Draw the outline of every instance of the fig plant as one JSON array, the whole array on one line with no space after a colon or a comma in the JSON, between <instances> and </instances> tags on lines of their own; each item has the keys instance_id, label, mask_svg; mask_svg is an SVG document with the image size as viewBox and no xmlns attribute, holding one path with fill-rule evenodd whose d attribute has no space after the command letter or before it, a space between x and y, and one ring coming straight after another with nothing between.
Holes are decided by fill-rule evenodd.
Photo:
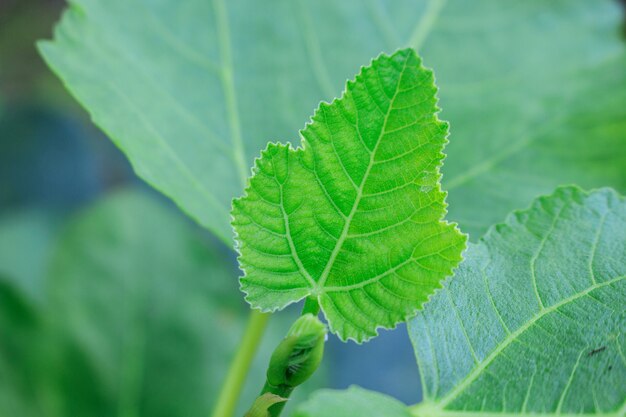
<instances>
[{"instance_id":1,"label":"fig plant","mask_svg":"<svg viewBox=\"0 0 626 417\"><path fill-rule=\"evenodd\" d=\"M383 329L407 321L420 372L424 401L409 407L385 395L357 388L315 393L293 411L297 417L353 416L404 417L599 415L620 417L626 415L626 282L626 200L610 188L588 191L560 184L575 182L587 187L612 186L624 191L626 151L624 47L617 35L616 6L609 1L512 2L435 0L416 6L409 2L277 2L261 12L255 2L76 0L63 17L52 41L39 44L43 56L97 123L128 156L139 175L174 200L186 212L231 247L235 240L242 272L241 289L254 310L218 394L207 393L214 417L232 417L270 313L302 300L303 312L266 360L266 381L257 380L257 398L244 406L249 417L279 416L291 393L310 377L322 360L326 328L343 340L366 341ZM128 393L120 393L121 416L180 409L155 406L161 398L143 408L131 362ZM189 237L184 230L166 251L139 240L129 247L161 263L165 253L180 254ZM99 358L98 344L118 333L99 338L79 332L84 326L67 306L58 306L61 330L67 321ZM72 254L82 247L71 238L55 274L60 284L75 277ZM437 71L444 111L453 129L444 159L449 124L439 121L434 73L423 67L418 50ZM294 143L267 143L268 139L293 136L316 100L326 97ZM47 394L45 404L65 415L81 408ZM335 100L330 100L357 66L376 56ZM195 286L203 288L195 267L179 276ZM210 268L215 257L194 257L198 273ZM174 295L159 320L178 314ZM106 270L92 250L80 259ZM223 323L209 310L216 338ZM180 415L193 415L194 392ZM247 166L263 147L249 179ZM107 393L118 375L108 376L103 391ZM166 280L167 270L156 268L155 279ZM179 263L171 261L171 276L177 276ZM181 286L181 299L196 292Z\"/></svg>"}]
</instances>

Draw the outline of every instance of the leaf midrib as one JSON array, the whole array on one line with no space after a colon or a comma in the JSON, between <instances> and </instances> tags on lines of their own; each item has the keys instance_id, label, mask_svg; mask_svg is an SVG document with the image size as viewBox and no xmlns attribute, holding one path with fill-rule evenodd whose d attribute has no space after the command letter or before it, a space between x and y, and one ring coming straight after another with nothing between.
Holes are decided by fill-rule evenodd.
<instances>
[{"instance_id":1,"label":"leaf midrib","mask_svg":"<svg viewBox=\"0 0 626 417\"><path fill-rule=\"evenodd\" d=\"M407 43L411 47L420 53L421 53L420 49L426 40L438 18L441 11L445 7L446 0L430 0L426 8L426 10L418 22Z\"/></svg>"},{"instance_id":2,"label":"leaf midrib","mask_svg":"<svg viewBox=\"0 0 626 417\"><path fill-rule=\"evenodd\" d=\"M298 9L297 16L301 22L303 28L302 31L304 39L305 49L310 58L312 65L312 71L317 82L320 88L327 97L334 97L334 89L326 66L322 56L319 43L310 18L310 12L306 8L305 0L297 0L295 7Z\"/></svg>"},{"instance_id":3,"label":"leaf midrib","mask_svg":"<svg viewBox=\"0 0 626 417\"><path fill-rule=\"evenodd\" d=\"M216 21L218 32L219 51L222 69L220 73L220 77L225 95L228 118L231 134L235 149L234 155L240 178L243 186L247 185L248 169L245 160L245 151L241 129L236 92L234 84L234 72L228 15L226 5L223 0L213 0L213 6L216 16Z\"/></svg>"},{"instance_id":4,"label":"leaf midrib","mask_svg":"<svg viewBox=\"0 0 626 417\"><path fill-rule=\"evenodd\" d=\"M582 292L577 293L554 304L549 307L543 309L526 323L510 334L476 367L451 391L446 395L437 401L425 401L425 405L419 404L414 408L418 411L422 405L429 410L436 410L438 416L444 414L444 407L454 400L479 377L486 368L498 357L501 352L539 320L545 316L555 311L562 306L575 301L584 296L597 289L602 288L626 279L626 274L598 284L592 285ZM493 415L507 415L502 412ZM532 413L533 416L539 416L539 414ZM518 416L523 414L513 414ZM581 414L576 414L576 416L581 416ZM545 414L549 416L554 414ZM564 416L567 414L560 414Z\"/></svg>"},{"instance_id":5,"label":"leaf midrib","mask_svg":"<svg viewBox=\"0 0 626 417\"><path fill-rule=\"evenodd\" d=\"M381 141L386 132L386 128L389 117L393 109L393 105L399 91L402 78L406 70L408 62L410 58L410 53L405 59L404 65L399 75L394 94L391 99L386 113L383 122L380 133L376 141L374 148L370 153L370 159L365 173L359 187L351 210L344 224L342 231L328 260L321 274L316 286L312 290L312 294L318 297L318 301L324 291L324 286L335 260L339 253L348 234L352 219L358 210L364 187L372 168L374 164L375 156Z\"/></svg>"}]
</instances>

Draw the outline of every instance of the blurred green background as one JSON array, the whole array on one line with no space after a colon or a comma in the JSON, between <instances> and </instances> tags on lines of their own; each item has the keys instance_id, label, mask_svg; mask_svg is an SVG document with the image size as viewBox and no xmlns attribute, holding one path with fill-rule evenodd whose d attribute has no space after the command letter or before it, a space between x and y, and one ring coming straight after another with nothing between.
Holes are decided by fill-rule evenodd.
<instances>
[{"instance_id":1,"label":"blurred green background","mask_svg":"<svg viewBox=\"0 0 626 417\"><path fill-rule=\"evenodd\" d=\"M244 325L247 308L238 290L236 262L231 251L178 211L175 206L136 177L122 153L92 124L86 112L78 105L44 63L34 47L38 39L48 38L65 5L61 0L1 0L0 5L0 416L136 416L207 416ZM419 377L404 325L362 346L341 343L331 335L323 368L296 396L295 401L317 386L343 388L355 384L391 394L407 402L418 402L421 393L414 386ZM264 369L272 348L289 326L297 307L273 317L247 386L243 404L249 404L263 382Z\"/></svg>"}]
</instances>

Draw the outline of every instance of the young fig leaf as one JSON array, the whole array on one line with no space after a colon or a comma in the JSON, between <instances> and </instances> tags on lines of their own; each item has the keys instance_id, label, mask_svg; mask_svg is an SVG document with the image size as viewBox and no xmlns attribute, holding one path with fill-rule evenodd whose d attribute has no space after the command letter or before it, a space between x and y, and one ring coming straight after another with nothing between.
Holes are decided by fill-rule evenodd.
<instances>
[{"instance_id":1,"label":"young fig leaf","mask_svg":"<svg viewBox=\"0 0 626 417\"><path fill-rule=\"evenodd\" d=\"M321 103L312 120L301 132L301 146L295 149L289 144L270 144L257 160L244 197L234 200L232 213L241 269L245 272L240 282L250 304L265 311L280 309L306 297L317 299L332 331L341 338L362 341L374 336L378 327L390 328L414 314L459 262L466 239L454 225L442 220L446 212L445 194L440 187L440 171L449 126L437 118L436 91L432 71L425 69L413 49L403 49L390 56L382 55L363 68L354 81L349 81L343 96L330 104Z\"/></svg>"}]
</instances>

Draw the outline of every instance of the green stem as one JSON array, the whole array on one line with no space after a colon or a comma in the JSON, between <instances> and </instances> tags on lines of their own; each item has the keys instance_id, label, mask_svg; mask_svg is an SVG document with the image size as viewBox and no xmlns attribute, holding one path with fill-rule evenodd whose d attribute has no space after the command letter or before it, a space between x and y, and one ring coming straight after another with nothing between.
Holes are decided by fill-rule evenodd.
<instances>
[{"instance_id":1,"label":"green stem","mask_svg":"<svg viewBox=\"0 0 626 417\"><path fill-rule=\"evenodd\" d=\"M230 367L211 417L232 417L234 413L237 403L240 394L253 358L260 343L270 315L256 310L252 310L249 317L247 326L242 340Z\"/></svg>"},{"instance_id":2,"label":"green stem","mask_svg":"<svg viewBox=\"0 0 626 417\"><path fill-rule=\"evenodd\" d=\"M284 385L278 386L273 386L267 381L261 392L261 396L266 393L271 393L283 398L288 399L294 389L293 387L289 387ZM286 400L273 405L268 409L269 417L279 417L282 411L286 404Z\"/></svg>"},{"instance_id":3,"label":"green stem","mask_svg":"<svg viewBox=\"0 0 626 417\"><path fill-rule=\"evenodd\" d=\"M302 310L301 315L304 315L309 313L314 315L315 316L319 315L320 308L319 304L316 298L310 297L305 298L305 302Z\"/></svg>"}]
</instances>

